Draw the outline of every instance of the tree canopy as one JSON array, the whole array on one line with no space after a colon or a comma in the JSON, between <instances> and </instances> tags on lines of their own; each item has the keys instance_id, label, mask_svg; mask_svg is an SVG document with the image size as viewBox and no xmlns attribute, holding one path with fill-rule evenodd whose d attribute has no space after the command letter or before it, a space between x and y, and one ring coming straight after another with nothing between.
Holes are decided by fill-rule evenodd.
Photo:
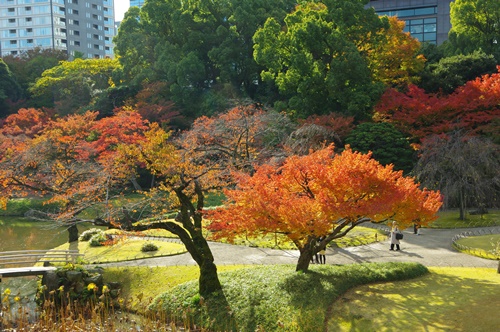
<instances>
[{"instance_id":1,"label":"tree canopy","mask_svg":"<svg viewBox=\"0 0 500 332\"><path fill-rule=\"evenodd\" d=\"M498 131L500 111L499 107L500 95L500 72L489 75L484 75L473 80L458 88L451 95L427 94L423 89L410 85L407 92L401 92L395 89L388 89L384 94L375 108L375 119L379 121L388 121L392 123L402 132L410 135L410 137L419 139L436 134L448 133L459 129L467 131L471 134L489 137L495 142L499 141Z\"/></svg>"},{"instance_id":2,"label":"tree canopy","mask_svg":"<svg viewBox=\"0 0 500 332\"><path fill-rule=\"evenodd\" d=\"M276 108L283 109L304 118L312 114L325 114L336 112L363 118L382 92L382 84L374 82L368 66L368 60L359 49L363 43L375 44L378 37L377 31L388 26L387 22L377 16L374 11L365 9L362 2L357 0L343 1L330 0L322 2L305 2L297 6L294 11L286 16L284 26L277 19L269 18L263 27L258 30L254 36L254 56L257 63L266 67L262 74L264 81L271 81L278 87L281 97L281 102L274 103Z\"/></svg>"},{"instance_id":3,"label":"tree canopy","mask_svg":"<svg viewBox=\"0 0 500 332\"><path fill-rule=\"evenodd\" d=\"M381 222L389 219L398 221L403 227L415 223L424 225L436 218L435 214L441 205L441 198L439 192L422 190L413 178L403 177L401 172L394 171L391 166L382 166L368 154L361 154L348 149L336 156L331 146L304 156L289 156L282 166L266 164L259 167L253 175L238 174L238 187L224 191L228 199L224 206L208 212L207 217L211 222L209 228L216 238L225 238L232 240L237 235L253 236L276 232L287 236L301 252L296 270L307 271L311 256L333 240L343 236L356 226L363 222Z\"/></svg>"},{"instance_id":4,"label":"tree canopy","mask_svg":"<svg viewBox=\"0 0 500 332\"><path fill-rule=\"evenodd\" d=\"M235 105L234 100L242 98L260 98L267 93L267 87L262 82L259 75L262 68L255 63L252 54L252 38L256 30L271 16L276 17L280 20L294 7L295 0L282 0L270 2L255 0L227 0L182 2L174 0L150 0L140 9L136 8L129 10L115 40L120 60L124 68L124 77L128 77L130 84L142 84L144 80L162 80L168 82L172 100L177 106L182 116L193 119L201 114L208 115L220 112Z\"/></svg>"},{"instance_id":5,"label":"tree canopy","mask_svg":"<svg viewBox=\"0 0 500 332\"><path fill-rule=\"evenodd\" d=\"M75 113L79 110L86 110L86 107L109 87L114 85L113 78L113 72L121 66L117 60L109 59L76 59L72 61L63 61L58 65L43 72L42 76L29 88L34 97L45 97L51 101L49 107L55 105L55 108L59 114L63 115Z\"/></svg>"},{"instance_id":6,"label":"tree canopy","mask_svg":"<svg viewBox=\"0 0 500 332\"><path fill-rule=\"evenodd\" d=\"M358 151L364 153L372 152L372 157L378 161L383 165L393 164L396 170L402 170L407 174L412 170L416 161L416 153L412 148L408 139L390 123L367 123L359 124L349 135L345 141L354 151Z\"/></svg>"},{"instance_id":7,"label":"tree canopy","mask_svg":"<svg viewBox=\"0 0 500 332\"><path fill-rule=\"evenodd\" d=\"M15 102L21 95L21 89L17 81L7 65L1 58L0 61L0 118L5 116L9 114L9 108L6 102L9 99Z\"/></svg>"},{"instance_id":8,"label":"tree canopy","mask_svg":"<svg viewBox=\"0 0 500 332\"><path fill-rule=\"evenodd\" d=\"M459 39L462 35L470 42L467 46L468 49L462 50L465 54L474 50L481 49L488 54L493 54L500 61L500 2L487 0L456 0L450 3L450 19L452 27L450 34L455 34Z\"/></svg>"}]
</instances>

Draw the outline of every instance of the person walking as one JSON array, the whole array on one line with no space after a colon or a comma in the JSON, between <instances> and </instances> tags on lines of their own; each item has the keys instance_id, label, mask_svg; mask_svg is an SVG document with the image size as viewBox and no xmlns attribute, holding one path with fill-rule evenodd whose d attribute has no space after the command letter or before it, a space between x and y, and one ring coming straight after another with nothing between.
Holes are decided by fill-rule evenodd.
<instances>
[{"instance_id":1,"label":"person walking","mask_svg":"<svg viewBox=\"0 0 500 332\"><path fill-rule=\"evenodd\" d=\"M398 238L397 239L397 234L401 234L401 233L397 225L396 221L393 221L391 230L390 234L391 238L390 246L390 250L394 250L394 246L396 246L396 250L400 250L400 242Z\"/></svg>"}]
</instances>

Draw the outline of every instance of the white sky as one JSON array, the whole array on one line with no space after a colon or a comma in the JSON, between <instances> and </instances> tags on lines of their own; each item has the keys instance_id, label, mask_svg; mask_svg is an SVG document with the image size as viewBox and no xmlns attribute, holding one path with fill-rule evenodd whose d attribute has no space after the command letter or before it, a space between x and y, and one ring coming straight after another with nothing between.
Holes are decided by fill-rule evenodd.
<instances>
[{"instance_id":1,"label":"white sky","mask_svg":"<svg viewBox=\"0 0 500 332\"><path fill-rule=\"evenodd\" d=\"M123 18L125 13L128 9L130 5L130 1L128 0L114 0L115 14L115 21L121 21Z\"/></svg>"}]
</instances>

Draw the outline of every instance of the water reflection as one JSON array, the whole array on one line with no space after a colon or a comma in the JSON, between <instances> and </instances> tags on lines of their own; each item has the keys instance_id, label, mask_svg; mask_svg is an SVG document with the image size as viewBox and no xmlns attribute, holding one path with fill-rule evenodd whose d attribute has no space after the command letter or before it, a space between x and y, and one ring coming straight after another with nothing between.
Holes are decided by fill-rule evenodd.
<instances>
[{"instance_id":1,"label":"water reflection","mask_svg":"<svg viewBox=\"0 0 500 332\"><path fill-rule=\"evenodd\" d=\"M25 218L13 217L6 217L0 216L0 251L29 250L33 250L50 249L63 244L68 240L68 233L65 227L59 226L51 222L46 222L32 221ZM78 227L80 233L93 226L90 224L79 224Z\"/></svg>"}]
</instances>

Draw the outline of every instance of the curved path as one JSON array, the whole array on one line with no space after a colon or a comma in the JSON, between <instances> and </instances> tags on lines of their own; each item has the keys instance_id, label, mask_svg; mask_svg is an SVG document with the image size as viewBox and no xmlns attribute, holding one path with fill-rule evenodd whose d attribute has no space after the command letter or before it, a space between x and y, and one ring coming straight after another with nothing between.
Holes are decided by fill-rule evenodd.
<instances>
[{"instance_id":1,"label":"curved path","mask_svg":"<svg viewBox=\"0 0 500 332\"><path fill-rule=\"evenodd\" d=\"M404 238L401 242L401 251L389 251L389 241L387 240L357 247L343 248L327 248L326 264L346 264L370 262L417 262L427 266L481 267L497 268L498 261L485 259L458 252L452 248L451 241L453 236L470 230L477 231L481 229L476 228L472 229L422 229L420 236L414 235L412 229L404 230ZM210 242L216 265L251 264L296 264L299 254L298 250L288 250L255 248L251 247ZM163 266L192 265L196 264L188 252L179 255L138 260L134 261L100 264L104 266Z\"/></svg>"}]
</instances>

